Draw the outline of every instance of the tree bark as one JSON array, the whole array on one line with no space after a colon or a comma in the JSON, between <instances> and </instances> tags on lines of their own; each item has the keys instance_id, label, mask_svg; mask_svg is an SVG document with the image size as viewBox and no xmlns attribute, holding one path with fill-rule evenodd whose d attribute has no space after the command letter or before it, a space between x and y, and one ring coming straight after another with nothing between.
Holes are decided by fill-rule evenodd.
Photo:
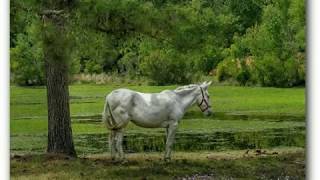
<instances>
[{"instance_id":1,"label":"tree bark","mask_svg":"<svg viewBox=\"0 0 320 180\"><path fill-rule=\"evenodd\" d=\"M58 63L50 61L46 61L47 88L48 114L48 140L47 153L60 153L65 154L71 156L76 156L72 136L71 122L70 115L69 101L68 82L68 73L67 68L65 63Z\"/></svg>"},{"instance_id":2,"label":"tree bark","mask_svg":"<svg viewBox=\"0 0 320 180\"><path fill-rule=\"evenodd\" d=\"M72 135L69 101L68 78L68 74L69 48L68 44L67 31L65 27L65 18L60 14L55 13L55 10L50 13L43 14L43 44L45 60L46 83L47 89L48 117L48 138L47 153L53 153L64 154L70 156L76 157L76 152L74 146Z\"/></svg>"}]
</instances>

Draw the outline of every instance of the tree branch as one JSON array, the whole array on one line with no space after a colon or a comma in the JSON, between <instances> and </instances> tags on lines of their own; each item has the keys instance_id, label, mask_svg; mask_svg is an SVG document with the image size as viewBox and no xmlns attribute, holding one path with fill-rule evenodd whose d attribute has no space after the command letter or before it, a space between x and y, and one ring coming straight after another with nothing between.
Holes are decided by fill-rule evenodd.
<instances>
[{"instance_id":1,"label":"tree branch","mask_svg":"<svg viewBox=\"0 0 320 180\"><path fill-rule=\"evenodd\" d=\"M62 10L44 10L39 14L44 15L58 15L63 14L64 11Z\"/></svg>"}]
</instances>

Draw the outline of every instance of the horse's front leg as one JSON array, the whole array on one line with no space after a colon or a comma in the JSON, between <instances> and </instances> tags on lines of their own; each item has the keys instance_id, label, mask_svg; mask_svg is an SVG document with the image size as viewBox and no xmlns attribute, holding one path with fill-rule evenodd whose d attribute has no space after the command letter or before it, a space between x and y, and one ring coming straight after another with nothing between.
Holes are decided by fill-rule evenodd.
<instances>
[{"instance_id":1,"label":"horse's front leg","mask_svg":"<svg viewBox=\"0 0 320 180\"><path fill-rule=\"evenodd\" d=\"M171 158L171 152L173 144L174 144L176 131L178 126L178 122L173 122L175 123L169 124L169 126L167 128L167 135L166 144L165 155L164 159L165 161L169 161Z\"/></svg>"}]
</instances>

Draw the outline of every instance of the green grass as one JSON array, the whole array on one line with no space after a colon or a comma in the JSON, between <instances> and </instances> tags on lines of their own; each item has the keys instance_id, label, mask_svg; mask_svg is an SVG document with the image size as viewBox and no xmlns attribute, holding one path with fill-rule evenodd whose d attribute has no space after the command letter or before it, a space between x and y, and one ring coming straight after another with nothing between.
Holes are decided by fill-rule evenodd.
<instances>
[{"instance_id":1,"label":"green grass","mask_svg":"<svg viewBox=\"0 0 320 180\"><path fill-rule=\"evenodd\" d=\"M293 88L289 89L277 88L247 87L217 86L210 87L209 91L215 115L210 117L204 117L197 106L190 108L180 123L174 149L173 161L166 165L162 160L164 144L164 129L154 129L142 128L130 123L126 129L127 141L126 151L143 153L128 153L129 162L125 164L114 163L110 161L107 145L107 135L108 131L100 121L105 95L115 89L122 87L118 85L70 85L70 102L73 136L76 150L80 158L71 160L54 156L42 155L46 148L47 138L47 118L46 89L42 87L25 87L11 86L10 107L11 155L22 154L11 158L11 179L161 179L186 178L200 178L208 175L215 179L226 179L235 178L254 179L258 177L264 179L304 178L305 111L304 88ZM159 92L165 89L173 89L177 86L130 86L126 88L144 92ZM255 155L255 150L260 148L267 149L268 154ZM245 154L246 149L250 150L249 156ZM274 152L278 154L269 154Z\"/></svg>"},{"instance_id":2,"label":"green grass","mask_svg":"<svg viewBox=\"0 0 320 180\"><path fill-rule=\"evenodd\" d=\"M224 132L251 131L259 131L267 129L278 128L286 128L305 127L305 122L295 121L283 121L279 122L273 121L242 120L222 120L200 119L186 119L182 120L179 126L179 132L194 132L198 133L213 132ZM11 134L43 134L47 133L47 121L40 119L33 119L31 120L15 120L10 122L11 130ZM75 123L72 123L73 134L100 133L106 133L107 130L103 123ZM139 127L130 122L127 128L126 133L144 132L153 132L164 131L163 129L155 128L145 128Z\"/></svg>"},{"instance_id":3,"label":"green grass","mask_svg":"<svg viewBox=\"0 0 320 180\"><path fill-rule=\"evenodd\" d=\"M281 115L285 114L303 116L305 112L304 88L293 88L289 89L281 88L240 87L222 86L213 86L215 87L210 87L209 92L211 96L211 100L214 112L227 112L247 114L268 114ZM41 87L36 88L11 86L11 95L10 99L11 109L10 114L12 120L30 117L35 118L43 117L44 120L47 114L46 99L46 92L45 88ZM70 86L71 106L71 115L76 116L96 115L101 113L102 111L105 95L121 86L89 85L75 85ZM173 89L177 86L131 86L127 88L143 92L159 92L165 89ZM199 111L197 107L193 107L189 112L197 112Z\"/></svg>"},{"instance_id":4,"label":"green grass","mask_svg":"<svg viewBox=\"0 0 320 180\"><path fill-rule=\"evenodd\" d=\"M204 152L188 153L174 153L176 159L169 163L165 163L161 161L162 155L158 153L132 154L128 155L128 163L122 164L110 161L109 155L103 155L74 159L69 159L63 156L51 155L15 156L11 158L11 179L105 179L128 179L132 180L139 179L169 179L196 178L201 179L205 177L213 179L232 179L236 178L251 179L255 179L259 178L264 179L305 179L305 172L304 149L276 149L266 150L267 154L256 154L253 150L247 154L243 151L229 151L221 153ZM272 155L275 151L278 155Z\"/></svg>"},{"instance_id":5,"label":"green grass","mask_svg":"<svg viewBox=\"0 0 320 180\"><path fill-rule=\"evenodd\" d=\"M298 88L289 89L271 88L249 87L211 86L209 91L215 114L213 117L205 117L196 106L192 107L181 121L179 127L179 133L193 134L224 132L238 133L245 132L257 132L275 129L305 128L304 113L304 88ZM11 144L15 152L26 152L32 148L37 149L43 148L46 144L37 143L33 143L34 140L31 135L43 143L45 142L47 131L47 122L46 89L43 87L25 87L11 86L11 118L10 125L11 135L13 136ZM109 86L101 85L90 85L74 85L70 86L72 124L73 134L79 136L86 134L105 134L109 132L100 121L101 117L100 115L103 107L105 95L120 86L116 85ZM126 130L126 134L146 133L151 135L160 134L164 134L164 129L154 129L142 128L130 123ZM159 92L165 89L173 89L177 86L129 86L128 88L143 92ZM93 119L99 122L93 123L88 123ZM79 123L86 119L83 123ZM85 151L85 149L80 150Z\"/></svg>"}]
</instances>

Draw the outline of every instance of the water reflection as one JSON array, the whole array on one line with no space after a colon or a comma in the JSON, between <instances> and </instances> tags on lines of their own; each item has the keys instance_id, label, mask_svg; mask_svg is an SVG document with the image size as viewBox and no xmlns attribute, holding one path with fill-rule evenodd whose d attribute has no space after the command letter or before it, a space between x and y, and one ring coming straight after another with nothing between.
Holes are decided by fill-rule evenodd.
<instances>
[{"instance_id":1,"label":"water reflection","mask_svg":"<svg viewBox=\"0 0 320 180\"><path fill-rule=\"evenodd\" d=\"M249 120L270 121L274 122L289 121L297 121L301 122L305 121L305 116L289 115L261 115L249 114L251 115L245 114L232 113L220 112L216 112L211 116L206 119L219 120ZM101 122L101 114L95 114L97 115L83 116L72 116L72 120L75 122L79 122L94 123ZM201 113L202 112L198 112L190 111L188 112L187 112L183 119L187 120L192 119L199 119L199 117L203 117Z\"/></svg>"},{"instance_id":2,"label":"water reflection","mask_svg":"<svg viewBox=\"0 0 320 180\"><path fill-rule=\"evenodd\" d=\"M271 129L260 131L229 132L198 133L183 132L177 133L174 149L177 151L188 151L211 150L238 150L245 149L268 148L283 146L288 146L305 147L305 127L300 127L298 128L291 128ZM125 135L124 140L124 148L126 152L145 152L164 151L165 141L165 134L152 134L152 135L144 133L130 133ZM88 134L84 135L76 135L74 139L76 147L80 153L102 153L108 151L107 134Z\"/></svg>"}]
</instances>

